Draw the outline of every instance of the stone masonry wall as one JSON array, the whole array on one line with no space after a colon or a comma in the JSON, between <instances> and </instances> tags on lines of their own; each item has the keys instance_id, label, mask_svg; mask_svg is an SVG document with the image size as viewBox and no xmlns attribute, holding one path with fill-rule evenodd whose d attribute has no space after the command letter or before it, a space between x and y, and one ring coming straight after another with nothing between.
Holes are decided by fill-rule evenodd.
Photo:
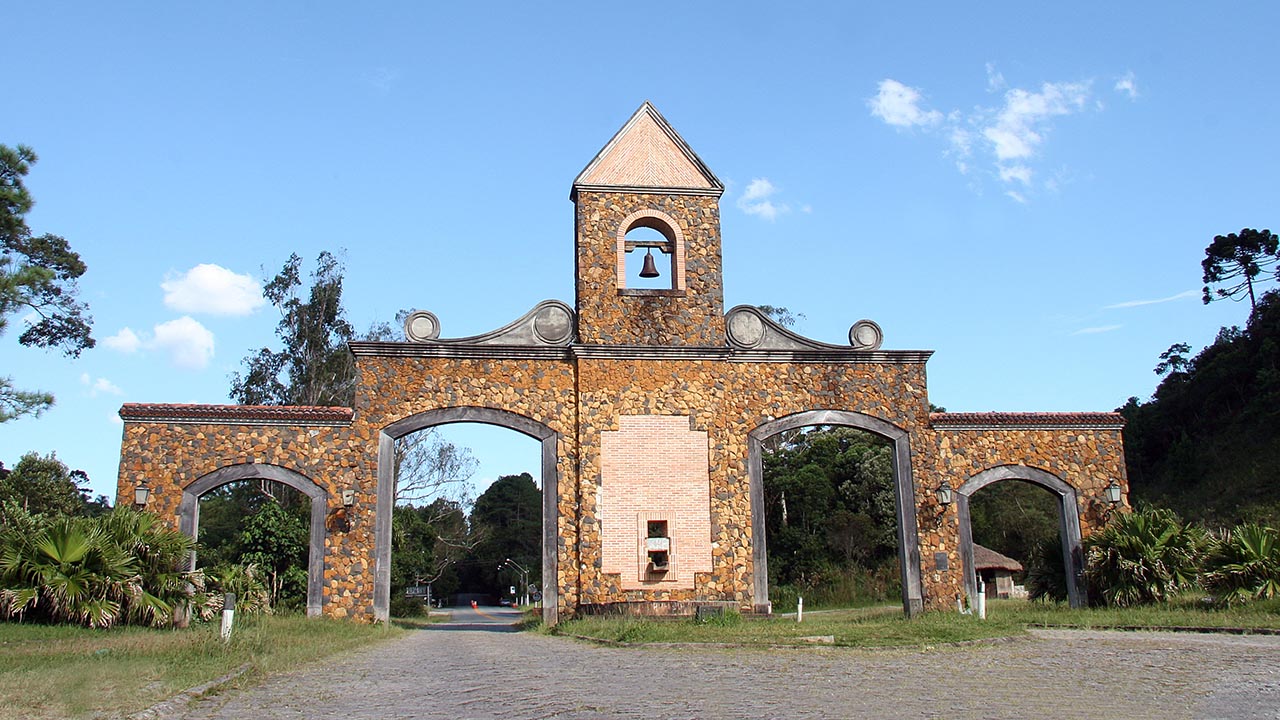
<instances>
[{"instance_id":1,"label":"stone masonry wall","mask_svg":"<svg viewBox=\"0 0 1280 720\"><path fill-rule=\"evenodd\" d=\"M558 511L559 600L561 613L571 614L578 601L577 570L575 564L577 537L577 506L575 429L574 372L570 362L540 359L470 359L435 357L391 357L363 356L356 358L360 379L356 402L355 429L376 439L371 452L359 461L360 474L376 479L377 466L376 438L382 428L419 413L444 408L473 407L504 410L538 422L558 432ZM543 483L554 482L553 478L542 478Z\"/></svg>"},{"instance_id":2,"label":"stone masonry wall","mask_svg":"<svg viewBox=\"0 0 1280 720\"><path fill-rule=\"evenodd\" d=\"M732 362L701 360L632 360L583 358L579 360L580 387L581 557L583 602L599 603L638 600L723 600L752 606L752 529L747 461L748 432L772 419L810 410L837 409L864 413L917 433L928 425L923 363L810 363ZM619 576L602 572L597 496L601 477L600 432L618 430L619 417L628 415L676 415L692 417L692 429L707 432L711 504L712 572L697 576L694 590L622 591ZM913 443L913 466L918 474L932 456ZM917 502L932 496L932 488L916 478Z\"/></svg>"},{"instance_id":3,"label":"stone masonry wall","mask_svg":"<svg viewBox=\"0 0 1280 720\"><path fill-rule=\"evenodd\" d=\"M579 190L576 203L577 261L576 286L579 342L583 344L724 347L725 337L718 208L717 197L658 194L610 193ZM675 220L684 239L684 290L619 290L616 236L620 226L634 211L647 209L657 210Z\"/></svg>"},{"instance_id":4,"label":"stone masonry wall","mask_svg":"<svg viewBox=\"0 0 1280 720\"><path fill-rule=\"evenodd\" d=\"M131 505L133 488L144 479L152 490L147 508L177 528L179 521L178 512L184 488L217 469L248 463L276 465L301 473L328 492L329 511L341 508L341 490L354 487L358 492L349 533L330 531L326 540L323 597L327 616L372 619L373 576L372 555L376 493L374 485L358 475L362 459L377 441L367 430L345 427L294 427L267 425L175 422L126 422L123 433L117 503Z\"/></svg>"}]
</instances>

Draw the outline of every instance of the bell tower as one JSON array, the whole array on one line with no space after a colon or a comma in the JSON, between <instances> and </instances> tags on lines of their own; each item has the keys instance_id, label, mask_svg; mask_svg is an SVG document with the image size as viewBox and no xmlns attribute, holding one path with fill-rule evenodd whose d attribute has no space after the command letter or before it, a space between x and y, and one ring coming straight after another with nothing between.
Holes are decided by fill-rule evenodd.
<instances>
[{"instance_id":1,"label":"bell tower","mask_svg":"<svg viewBox=\"0 0 1280 720\"><path fill-rule=\"evenodd\" d=\"M724 186L649 101L645 101L573 182L570 198L575 204L576 300L579 343L591 345L721 347L726 345L718 205Z\"/></svg>"}]
</instances>

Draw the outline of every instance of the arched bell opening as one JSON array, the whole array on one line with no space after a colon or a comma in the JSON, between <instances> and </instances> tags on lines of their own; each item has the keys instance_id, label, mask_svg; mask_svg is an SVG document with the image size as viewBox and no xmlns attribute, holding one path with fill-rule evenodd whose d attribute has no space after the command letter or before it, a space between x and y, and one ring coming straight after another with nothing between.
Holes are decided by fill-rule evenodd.
<instances>
[{"instance_id":1,"label":"arched bell opening","mask_svg":"<svg viewBox=\"0 0 1280 720\"><path fill-rule=\"evenodd\" d=\"M679 291L684 289L684 239L675 220L657 210L641 210L627 218L620 226L618 236L618 281L620 290L663 291Z\"/></svg>"}]
</instances>

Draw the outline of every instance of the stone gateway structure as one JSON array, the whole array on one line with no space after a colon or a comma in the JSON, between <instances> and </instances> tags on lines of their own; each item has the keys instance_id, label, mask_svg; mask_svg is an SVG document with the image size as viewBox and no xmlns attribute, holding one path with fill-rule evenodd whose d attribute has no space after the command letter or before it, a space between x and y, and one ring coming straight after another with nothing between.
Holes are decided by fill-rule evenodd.
<instances>
[{"instance_id":1,"label":"stone gateway structure","mask_svg":"<svg viewBox=\"0 0 1280 720\"><path fill-rule=\"evenodd\" d=\"M967 498L993 481L1016 480L1038 484L1060 498L1064 550L1072 603L1081 604L1082 539L1106 518L1105 488L1125 485L1120 416L1110 413L930 413L925 372L929 351L881 349L882 329L867 319L852 324L848 346L822 343L794 334L754 306L723 308L719 199L725 187L651 104L644 103L573 182L576 299L573 306L549 299L506 327L471 338L441 339L439 320L429 312L415 312L405 321L406 342L351 342L359 377L353 408L125 404L118 501L130 502L138 485L151 489L149 508L192 534L197 530L199 496L230 481L261 476L288 483L313 499L308 613L381 621L388 617L394 441L411 432L452 422L482 422L515 430L542 443L544 615L550 624L578 612L623 603L645 606L715 604L768 611L762 441L780 432L813 425L844 425L877 434L892 443L904 611L955 608L957 599L976 593Z\"/></svg>"}]
</instances>

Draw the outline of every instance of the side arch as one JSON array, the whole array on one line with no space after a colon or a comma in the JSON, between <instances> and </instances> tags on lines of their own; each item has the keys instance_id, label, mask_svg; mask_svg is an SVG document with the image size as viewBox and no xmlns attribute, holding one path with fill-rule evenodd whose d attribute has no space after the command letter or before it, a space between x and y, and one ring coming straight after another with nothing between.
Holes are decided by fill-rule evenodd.
<instances>
[{"instance_id":1,"label":"side arch","mask_svg":"<svg viewBox=\"0 0 1280 720\"><path fill-rule=\"evenodd\" d=\"M480 407L452 407L420 412L385 426L379 434L377 477L377 505L375 523L375 569L374 610L375 620L384 622L389 619L392 514L395 498L394 456L396 440L417 431L440 425L463 422L490 424L514 430L539 441L541 445L543 619L549 626L558 622L558 502L559 476L557 458L558 433L542 423L506 410Z\"/></svg>"},{"instance_id":2,"label":"side arch","mask_svg":"<svg viewBox=\"0 0 1280 720\"><path fill-rule=\"evenodd\" d=\"M325 524L329 493L309 478L295 471L281 466L255 463L244 463L220 468L202 476L184 488L179 508L179 526L181 531L193 538L197 536L199 517L199 498L212 490L235 481L249 479L267 479L287 485L308 496L311 506L307 592L307 617L321 616L323 599L324 551L327 532ZM195 557L193 553L190 567L194 569Z\"/></svg>"},{"instance_id":3,"label":"side arch","mask_svg":"<svg viewBox=\"0 0 1280 720\"><path fill-rule=\"evenodd\" d=\"M851 427L867 431L888 439L893 444L896 513L898 520L899 555L904 612L913 617L923 611L922 582L914 482L911 467L910 437L907 431L882 419L856 412L836 410L814 410L794 414L764 423L748 433L748 465L753 547L753 594L757 605L768 604L767 552L763 481L763 440L779 432L815 425L835 425Z\"/></svg>"},{"instance_id":4,"label":"side arch","mask_svg":"<svg viewBox=\"0 0 1280 720\"><path fill-rule=\"evenodd\" d=\"M1032 467L1020 465L1005 465L987 469L973 476L955 491L960 533L960 550L964 574L964 584L967 597L972 605L977 594L977 583L974 566L972 530L970 512L970 498L974 493L990 484L1004 480L1019 480L1039 486L1058 496L1060 513L1060 533L1066 577L1069 603L1072 608L1084 607L1089 603L1083 581L1084 562L1077 495L1075 488L1054 474Z\"/></svg>"}]
</instances>

